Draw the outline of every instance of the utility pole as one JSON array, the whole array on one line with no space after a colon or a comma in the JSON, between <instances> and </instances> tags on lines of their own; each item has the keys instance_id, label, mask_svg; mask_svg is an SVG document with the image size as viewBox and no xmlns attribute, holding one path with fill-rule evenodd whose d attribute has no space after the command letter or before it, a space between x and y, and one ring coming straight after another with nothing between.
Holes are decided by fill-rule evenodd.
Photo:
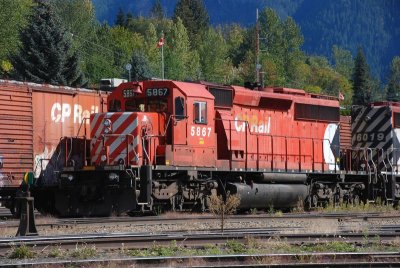
<instances>
[{"instance_id":1,"label":"utility pole","mask_svg":"<svg viewBox=\"0 0 400 268\"><path fill-rule=\"evenodd\" d=\"M158 42L157 47L160 48L161 46L161 66L162 80L166 79L165 78L164 71L164 54L163 49L165 41L164 38L164 34L162 31L161 36Z\"/></svg>"},{"instance_id":2,"label":"utility pole","mask_svg":"<svg viewBox=\"0 0 400 268\"><path fill-rule=\"evenodd\" d=\"M259 39L260 41L259 32L259 16L258 9L256 9L256 60L255 67L256 71L255 74L256 78L255 80L258 85L260 82L260 72L261 66L259 62L259 54L260 48Z\"/></svg>"}]
</instances>

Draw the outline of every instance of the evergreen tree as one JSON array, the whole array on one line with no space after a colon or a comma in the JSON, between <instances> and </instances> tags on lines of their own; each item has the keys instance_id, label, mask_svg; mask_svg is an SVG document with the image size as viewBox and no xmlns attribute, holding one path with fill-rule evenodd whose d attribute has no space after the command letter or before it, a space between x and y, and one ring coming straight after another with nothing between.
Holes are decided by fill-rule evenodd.
<instances>
[{"instance_id":1,"label":"evergreen tree","mask_svg":"<svg viewBox=\"0 0 400 268\"><path fill-rule=\"evenodd\" d=\"M397 56L393 58L390 69L390 73L389 82L387 87L386 98L389 101L399 101L400 97L400 57Z\"/></svg>"},{"instance_id":2,"label":"evergreen tree","mask_svg":"<svg viewBox=\"0 0 400 268\"><path fill-rule=\"evenodd\" d=\"M372 92L371 84L371 80L369 68L362 48L359 48L357 55L354 62L353 83L353 105L365 105L371 102Z\"/></svg>"},{"instance_id":3,"label":"evergreen tree","mask_svg":"<svg viewBox=\"0 0 400 268\"><path fill-rule=\"evenodd\" d=\"M156 1L151 10L151 17L154 18L158 20L160 20L164 19L165 15L163 8L161 4L160 0L156 0Z\"/></svg>"},{"instance_id":4,"label":"evergreen tree","mask_svg":"<svg viewBox=\"0 0 400 268\"><path fill-rule=\"evenodd\" d=\"M125 20L126 25L130 25L129 24L133 19L134 21L134 17L131 11L129 11L126 15L126 22Z\"/></svg>"},{"instance_id":5,"label":"evergreen tree","mask_svg":"<svg viewBox=\"0 0 400 268\"><path fill-rule=\"evenodd\" d=\"M83 75L79 68L79 62L78 55L71 50L71 41L51 6L43 2L39 2L35 8L29 19L29 26L21 32L21 45L19 49L19 53L11 57L11 62L14 68L14 78L21 80L25 80L40 83L46 83L59 85L78 86L82 86L84 83Z\"/></svg>"},{"instance_id":6,"label":"evergreen tree","mask_svg":"<svg viewBox=\"0 0 400 268\"><path fill-rule=\"evenodd\" d=\"M173 18L174 22L177 22L177 19L180 18L188 33L189 39L192 44L197 40L198 34L204 31L208 28L209 24L209 16L202 0L179 0L175 8Z\"/></svg>"},{"instance_id":7,"label":"evergreen tree","mask_svg":"<svg viewBox=\"0 0 400 268\"><path fill-rule=\"evenodd\" d=\"M132 79L139 81L148 79L152 77L151 73L150 68L149 62L147 58L143 53L135 51L133 55L131 60L132 66L132 71L131 69L132 75Z\"/></svg>"},{"instance_id":8,"label":"evergreen tree","mask_svg":"<svg viewBox=\"0 0 400 268\"><path fill-rule=\"evenodd\" d=\"M127 20L126 16L123 10L121 9L123 8L119 8L119 10L116 16L116 18L115 25L123 27L125 27L127 23L126 19Z\"/></svg>"},{"instance_id":9,"label":"evergreen tree","mask_svg":"<svg viewBox=\"0 0 400 268\"><path fill-rule=\"evenodd\" d=\"M354 61L350 51L339 47L340 46L334 45L332 48L332 50L334 65L336 71L347 78L347 79L351 79L351 74L354 67Z\"/></svg>"}]
</instances>

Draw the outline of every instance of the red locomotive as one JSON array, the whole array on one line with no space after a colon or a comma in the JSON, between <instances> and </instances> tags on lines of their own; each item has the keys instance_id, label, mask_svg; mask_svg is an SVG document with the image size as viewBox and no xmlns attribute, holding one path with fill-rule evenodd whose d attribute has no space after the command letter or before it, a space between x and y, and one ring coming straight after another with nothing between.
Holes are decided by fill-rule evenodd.
<instances>
[{"instance_id":1,"label":"red locomotive","mask_svg":"<svg viewBox=\"0 0 400 268\"><path fill-rule=\"evenodd\" d=\"M224 86L201 82L194 83L171 81L124 82L108 96L108 113L93 113L90 118L91 136L90 141L74 138L65 141L67 156L64 169L60 172L58 182L53 188L37 189L35 198L46 198L51 193L57 213L64 216L105 215L142 210L150 210L155 206L163 206L172 209L206 209L208 197L213 193L225 194L229 192L241 196L240 209L276 207L289 208L306 199L310 207L339 193L334 188L341 179L339 125L340 118L338 100L332 97L307 93L303 90L284 88L256 88L252 89L236 86ZM344 189L355 185L352 181ZM91 144L86 148L82 148L83 144Z\"/></svg>"}]
</instances>

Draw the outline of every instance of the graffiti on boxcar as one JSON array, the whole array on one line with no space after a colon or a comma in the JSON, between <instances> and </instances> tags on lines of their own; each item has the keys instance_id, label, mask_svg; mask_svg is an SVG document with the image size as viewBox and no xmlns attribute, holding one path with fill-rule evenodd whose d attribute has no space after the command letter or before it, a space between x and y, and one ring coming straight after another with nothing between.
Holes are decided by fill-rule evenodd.
<instances>
[{"instance_id":1,"label":"graffiti on boxcar","mask_svg":"<svg viewBox=\"0 0 400 268\"><path fill-rule=\"evenodd\" d=\"M245 115L239 114L235 116L234 123L235 128L237 132L245 132L247 127L246 126L246 122L248 122L250 130L253 133L261 133L268 134L270 133L271 117L266 117L261 119L256 115Z\"/></svg>"},{"instance_id":2,"label":"graffiti on boxcar","mask_svg":"<svg viewBox=\"0 0 400 268\"><path fill-rule=\"evenodd\" d=\"M52 148L50 149L46 146L45 145L44 151L40 154L36 154L34 164L35 162L35 169L34 171L35 177L39 177L41 173L41 172L45 170L49 162L54 153L56 148Z\"/></svg>"},{"instance_id":3,"label":"graffiti on boxcar","mask_svg":"<svg viewBox=\"0 0 400 268\"><path fill-rule=\"evenodd\" d=\"M90 109L85 109L81 106L83 105L76 104L72 105L68 103L59 103L57 102L52 105L51 112L50 117L51 115L51 120L56 123L62 123L68 120L72 117L74 123L81 123L84 117L85 118L89 118L91 113L96 113L99 111L99 107L94 105L91 106ZM89 121L87 120L86 124L89 124Z\"/></svg>"}]
</instances>

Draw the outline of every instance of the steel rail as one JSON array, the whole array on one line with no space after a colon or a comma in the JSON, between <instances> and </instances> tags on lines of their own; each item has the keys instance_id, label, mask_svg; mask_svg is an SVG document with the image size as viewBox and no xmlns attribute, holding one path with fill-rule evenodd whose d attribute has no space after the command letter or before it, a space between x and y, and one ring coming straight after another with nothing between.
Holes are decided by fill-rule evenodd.
<instances>
[{"instance_id":1,"label":"steel rail","mask_svg":"<svg viewBox=\"0 0 400 268\"><path fill-rule=\"evenodd\" d=\"M317 268L322 267L400 267L400 252L379 252L357 253L345 253L327 252L325 253L298 253L276 254L245 254L223 255L180 256L162 257L136 257L104 258L95 258L83 260L25 260L0 264L0 266L43 266L66 266L109 265L113 264L124 265L134 265L134 267L164 267L172 265L175 267L185 267L189 266L194 267L225 267L229 264L229 267L264 267L267 265L285 267L313 267Z\"/></svg>"},{"instance_id":2,"label":"steel rail","mask_svg":"<svg viewBox=\"0 0 400 268\"><path fill-rule=\"evenodd\" d=\"M132 217L109 217L81 218L72 218L64 219L62 218L54 219L54 222L41 223L37 223L37 226L50 226L84 224L90 224L97 223L95 224L108 223L139 223L148 224L160 222L166 223L167 222L184 222L192 220L200 221L218 220L218 216L200 215L193 216L183 214L175 217L167 216L154 216ZM286 214L277 216L275 215L230 215L226 218L233 223L236 220L240 221L259 220L269 220L302 219L313 219L336 218L340 220L352 221L361 219L365 221L376 219L400 219L400 214L392 214L368 213L332 213L310 214L306 213L304 214ZM15 219L10 220L5 220L1 222L3 225L8 227L18 226L19 221ZM38 219L42 217L39 215Z\"/></svg>"},{"instance_id":3,"label":"steel rail","mask_svg":"<svg viewBox=\"0 0 400 268\"><path fill-rule=\"evenodd\" d=\"M100 234L70 235L57 236L23 237L4 238L0 239L0 254L4 254L13 247L24 245L33 247L38 251L50 246L60 246L64 248L75 248L77 244L94 245L99 248L112 249L124 247L141 249L151 247L155 242L159 245L170 245L171 241L175 241L181 245L195 247L210 244L224 244L229 240L236 240L244 243L250 238L264 240L277 238L295 244L306 244L325 243L331 241L343 241L351 243L364 243L369 240L374 241L378 239L381 241L394 241L398 239L399 233L395 232L376 232L362 233L310 234L278 234L269 230L258 229L245 231L241 230L221 232L166 232L157 234L147 233L134 233Z\"/></svg>"}]
</instances>

